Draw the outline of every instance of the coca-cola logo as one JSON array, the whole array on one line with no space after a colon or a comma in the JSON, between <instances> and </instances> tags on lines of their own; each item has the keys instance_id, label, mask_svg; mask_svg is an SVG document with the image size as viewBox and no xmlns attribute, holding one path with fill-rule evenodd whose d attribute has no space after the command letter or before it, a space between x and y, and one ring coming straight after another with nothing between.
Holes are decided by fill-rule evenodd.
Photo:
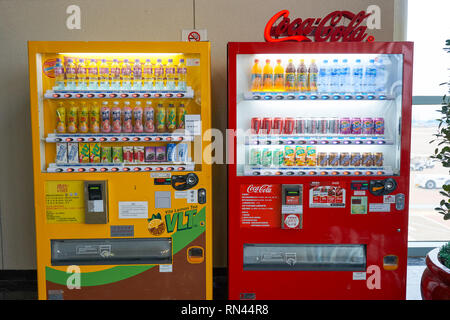
<instances>
[{"instance_id":1,"label":"coca-cola logo","mask_svg":"<svg viewBox=\"0 0 450 320\"><path fill-rule=\"evenodd\" d=\"M247 188L247 193L271 193L272 191L272 187L273 186L265 184L267 185L249 185Z\"/></svg>"},{"instance_id":2,"label":"coca-cola logo","mask_svg":"<svg viewBox=\"0 0 450 320\"><path fill-rule=\"evenodd\" d=\"M332 12L323 18L308 18L303 20L298 18L291 21L288 10L282 10L274 15L267 23L264 32L265 40L269 42L296 41L311 41L322 42L327 41L334 42L338 41L351 42L372 41L374 40L373 36L368 36L366 32L368 26L362 26L361 23L372 14L364 11L355 14L349 11L336 11Z\"/></svg>"}]
</instances>

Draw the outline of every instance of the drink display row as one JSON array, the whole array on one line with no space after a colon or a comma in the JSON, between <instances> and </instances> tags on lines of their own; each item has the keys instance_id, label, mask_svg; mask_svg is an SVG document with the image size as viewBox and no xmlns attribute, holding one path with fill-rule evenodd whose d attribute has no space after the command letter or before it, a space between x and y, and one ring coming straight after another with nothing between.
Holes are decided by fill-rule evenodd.
<instances>
[{"instance_id":1,"label":"drink display row","mask_svg":"<svg viewBox=\"0 0 450 320\"><path fill-rule=\"evenodd\" d=\"M140 59L135 59L132 65L129 59L125 59L121 62L114 58L112 62L105 59L83 59L67 58L65 66L58 57L54 68L55 80L55 90L152 90L187 91L187 69L183 59L179 59L179 63L175 64L173 59L168 59L167 64L163 64L163 59L157 59L155 65L151 59L146 59L145 63L141 63Z\"/></svg>"},{"instance_id":2,"label":"drink display row","mask_svg":"<svg viewBox=\"0 0 450 320\"><path fill-rule=\"evenodd\" d=\"M175 144L170 142L165 146L112 146L108 146L98 143L56 143L56 158L55 163L60 164L97 163L111 164L115 163L136 164L154 162L181 162L186 163L188 160L187 151L188 153L188 145L184 143Z\"/></svg>"},{"instance_id":3,"label":"drink display row","mask_svg":"<svg viewBox=\"0 0 450 320\"><path fill-rule=\"evenodd\" d=\"M295 166L300 167L313 167L317 166L322 167L382 167L384 158L382 152L377 152L373 153L367 152L362 153L356 152L348 153L350 152L319 152L318 154L315 146L286 146L282 148L273 149L269 148L254 148L250 149L249 161L249 165L253 166L274 167L291 167Z\"/></svg>"},{"instance_id":4,"label":"drink display row","mask_svg":"<svg viewBox=\"0 0 450 320\"><path fill-rule=\"evenodd\" d=\"M101 107L96 101L90 102L83 101L78 103L71 101L66 104L59 102L56 109L56 132L59 133L128 133L159 133L172 132L176 130L185 128L185 121L186 109L183 103L175 107L174 103L167 106L158 103L156 110L151 106L151 101L146 101L144 109L141 105L140 101L135 101L132 107L129 101L125 101L122 108L117 100L112 103L106 101L102 102Z\"/></svg>"},{"instance_id":5,"label":"drink display row","mask_svg":"<svg viewBox=\"0 0 450 320\"><path fill-rule=\"evenodd\" d=\"M318 118L303 118L299 117L295 118L291 117L266 117L262 118L254 116L251 120L251 134L267 134L274 135L285 134L289 135L294 134L307 134L358 135L384 135L385 127L384 122L384 118L380 117L373 118L371 117L366 117Z\"/></svg>"},{"instance_id":6,"label":"drink display row","mask_svg":"<svg viewBox=\"0 0 450 320\"><path fill-rule=\"evenodd\" d=\"M386 90L388 65L380 57L363 62L360 58L353 61L346 59L337 59L329 60L325 59L316 64L316 59L312 59L309 65L307 66L304 59L300 59L299 64L295 66L293 59L289 59L287 65L283 67L281 59L277 59L275 67L272 64L270 59L266 59L264 67L260 67L259 59L255 59L253 67L251 69L251 83L250 87L252 92L293 92L306 93L310 92L322 94L385 94Z\"/></svg>"}]
</instances>

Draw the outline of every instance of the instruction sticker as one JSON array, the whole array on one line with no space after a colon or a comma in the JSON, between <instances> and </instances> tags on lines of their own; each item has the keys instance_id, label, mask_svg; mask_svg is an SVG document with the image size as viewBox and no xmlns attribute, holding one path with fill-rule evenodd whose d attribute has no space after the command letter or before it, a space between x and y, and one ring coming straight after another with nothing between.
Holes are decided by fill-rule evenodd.
<instances>
[{"instance_id":1,"label":"instruction sticker","mask_svg":"<svg viewBox=\"0 0 450 320\"><path fill-rule=\"evenodd\" d=\"M84 223L85 206L84 197L84 181L47 181L45 185L45 199L46 219L47 223Z\"/></svg>"},{"instance_id":2,"label":"instruction sticker","mask_svg":"<svg viewBox=\"0 0 450 320\"><path fill-rule=\"evenodd\" d=\"M201 119L200 115L196 114L198 115L193 114L195 115L185 115L185 130L190 132L191 134L196 135L201 135Z\"/></svg>"},{"instance_id":3,"label":"instruction sticker","mask_svg":"<svg viewBox=\"0 0 450 320\"><path fill-rule=\"evenodd\" d=\"M119 202L119 219L148 219L148 202L146 201L136 201L132 202Z\"/></svg>"},{"instance_id":4,"label":"instruction sticker","mask_svg":"<svg viewBox=\"0 0 450 320\"><path fill-rule=\"evenodd\" d=\"M388 204L386 203L393 204L395 203L395 195L384 195L383 198L383 203Z\"/></svg>"},{"instance_id":5,"label":"instruction sticker","mask_svg":"<svg viewBox=\"0 0 450 320\"><path fill-rule=\"evenodd\" d=\"M390 204L388 203L369 203L369 212L390 212Z\"/></svg>"}]
</instances>

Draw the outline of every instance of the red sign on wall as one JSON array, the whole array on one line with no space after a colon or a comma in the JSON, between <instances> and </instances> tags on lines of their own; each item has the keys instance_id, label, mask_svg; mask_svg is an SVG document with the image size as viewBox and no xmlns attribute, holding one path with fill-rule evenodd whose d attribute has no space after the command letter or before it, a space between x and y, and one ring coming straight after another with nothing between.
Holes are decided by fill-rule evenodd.
<instances>
[{"instance_id":1,"label":"red sign on wall","mask_svg":"<svg viewBox=\"0 0 450 320\"><path fill-rule=\"evenodd\" d=\"M373 37L366 34L367 27L360 24L371 14L361 10L357 15L349 11L336 11L332 12L323 18L309 18L305 19L297 18L291 21L288 10L282 10L273 16L266 25L264 32L265 40L269 42L294 41L312 41L321 42L328 41L332 42L341 41L350 42L373 41Z\"/></svg>"},{"instance_id":2,"label":"red sign on wall","mask_svg":"<svg viewBox=\"0 0 450 320\"><path fill-rule=\"evenodd\" d=\"M240 186L241 203L240 207L241 215L241 227L244 228L257 227L276 228L280 228L281 224L280 218L281 208L281 189L279 184L244 184Z\"/></svg>"}]
</instances>

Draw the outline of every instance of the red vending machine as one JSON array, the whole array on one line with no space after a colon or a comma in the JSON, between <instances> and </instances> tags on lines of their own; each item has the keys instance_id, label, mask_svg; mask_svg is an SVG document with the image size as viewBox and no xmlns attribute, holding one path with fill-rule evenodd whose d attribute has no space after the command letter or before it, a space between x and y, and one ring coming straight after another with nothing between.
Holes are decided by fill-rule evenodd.
<instances>
[{"instance_id":1,"label":"red vending machine","mask_svg":"<svg viewBox=\"0 0 450 320\"><path fill-rule=\"evenodd\" d=\"M228 173L229 218L228 225L229 299L406 299L406 287L412 78L413 44L404 42L324 43L228 43L229 128L235 130L235 142Z\"/></svg>"}]
</instances>

